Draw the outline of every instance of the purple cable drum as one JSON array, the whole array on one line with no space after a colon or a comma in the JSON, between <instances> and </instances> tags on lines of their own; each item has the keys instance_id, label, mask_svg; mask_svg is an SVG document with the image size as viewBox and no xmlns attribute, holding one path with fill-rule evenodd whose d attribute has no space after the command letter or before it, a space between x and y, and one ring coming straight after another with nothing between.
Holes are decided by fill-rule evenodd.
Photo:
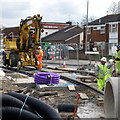
<instances>
[{"instance_id":1,"label":"purple cable drum","mask_svg":"<svg viewBox=\"0 0 120 120\"><path fill-rule=\"evenodd\" d=\"M34 78L34 82L40 84L50 84L50 82L52 78L52 82L51 83L54 84L58 84L60 79L60 75L58 73L46 72L38 72L40 73L36 73ZM49 76L53 76L51 78Z\"/></svg>"}]
</instances>

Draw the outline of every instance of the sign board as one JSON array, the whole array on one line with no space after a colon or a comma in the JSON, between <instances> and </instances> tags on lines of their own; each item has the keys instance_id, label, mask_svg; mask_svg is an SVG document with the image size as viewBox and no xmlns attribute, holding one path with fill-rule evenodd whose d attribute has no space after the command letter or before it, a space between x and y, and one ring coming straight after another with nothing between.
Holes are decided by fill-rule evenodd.
<instances>
[{"instance_id":1,"label":"sign board","mask_svg":"<svg viewBox=\"0 0 120 120\"><path fill-rule=\"evenodd\" d=\"M53 44L52 43L46 42L41 42L41 45L45 46L49 46Z\"/></svg>"},{"instance_id":2,"label":"sign board","mask_svg":"<svg viewBox=\"0 0 120 120\"><path fill-rule=\"evenodd\" d=\"M98 54L99 54L99 52L89 51L85 51L85 54L95 54L93 55Z\"/></svg>"},{"instance_id":3,"label":"sign board","mask_svg":"<svg viewBox=\"0 0 120 120\"><path fill-rule=\"evenodd\" d=\"M48 50L48 54L55 54L55 52L53 51L49 52Z\"/></svg>"},{"instance_id":4,"label":"sign board","mask_svg":"<svg viewBox=\"0 0 120 120\"><path fill-rule=\"evenodd\" d=\"M46 42L41 42L41 45L44 46L45 49L49 48L48 47L52 45L52 43Z\"/></svg>"}]
</instances>

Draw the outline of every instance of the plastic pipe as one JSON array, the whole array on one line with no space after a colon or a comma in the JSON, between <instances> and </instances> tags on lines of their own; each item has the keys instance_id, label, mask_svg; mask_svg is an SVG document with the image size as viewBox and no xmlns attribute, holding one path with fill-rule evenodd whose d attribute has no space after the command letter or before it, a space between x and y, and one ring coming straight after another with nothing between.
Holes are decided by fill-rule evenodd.
<instances>
[{"instance_id":1,"label":"plastic pipe","mask_svg":"<svg viewBox=\"0 0 120 120\"><path fill-rule=\"evenodd\" d=\"M55 111L57 110L55 110L50 106L43 102L35 98L29 96L26 102L26 104L32 108L32 109L36 110L37 113L46 120L52 120L61 119L60 115ZM23 101L26 97L26 95L13 92L8 92L8 94L17 98Z\"/></svg>"},{"instance_id":2,"label":"plastic pipe","mask_svg":"<svg viewBox=\"0 0 120 120\"><path fill-rule=\"evenodd\" d=\"M120 78L116 77L112 77L108 78L105 86L104 97L104 104L105 118L120 118L120 111L119 113L120 109L120 88L118 86L120 85L118 79Z\"/></svg>"},{"instance_id":3,"label":"plastic pipe","mask_svg":"<svg viewBox=\"0 0 120 120\"><path fill-rule=\"evenodd\" d=\"M58 111L61 112L74 112L76 105L74 104L59 104L58 107Z\"/></svg>"},{"instance_id":4,"label":"plastic pipe","mask_svg":"<svg viewBox=\"0 0 120 120\"><path fill-rule=\"evenodd\" d=\"M0 96L0 100L2 100L2 104L3 108L5 106L10 106L20 108L22 107L23 103L22 101L16 98L9 95L1 94ZM33 112L30 107L25 104L24 109L28 110L29 111Z\"/></svg>"},{"instance_id":5,"label":"plastic pipe","mask_svg":"<svg viewBox=\"0 0 120 120\"><path fill-rule=\"evenodd\" d=\"M2 111L2 119L5 120L14 120L12 119L20 120L18 119L23 120L27 119L26 120L28 119L31 120L35 119L33 120L37 120L41 118L39 117L33 113L26 110L22 110L21 115L20 114L20 108L12 107L2 107L1 109L0 107L0 111Z\"/></svg>"}]
</instances>

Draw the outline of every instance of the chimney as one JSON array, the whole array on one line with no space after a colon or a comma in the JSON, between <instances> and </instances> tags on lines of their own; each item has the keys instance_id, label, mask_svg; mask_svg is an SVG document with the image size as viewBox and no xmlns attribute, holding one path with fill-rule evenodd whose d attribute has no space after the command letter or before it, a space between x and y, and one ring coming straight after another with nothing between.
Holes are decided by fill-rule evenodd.
<instances>
[{"instance_id":1,"label":"chimney","mask_svg":"<svg viewBox=\"0 0 120 120\"><path fill-rule=\"evenodd\" d=\"M72 23L73 22L70 21L66 22L66 24L72 25Z\"/></svg>"}]
</instances>

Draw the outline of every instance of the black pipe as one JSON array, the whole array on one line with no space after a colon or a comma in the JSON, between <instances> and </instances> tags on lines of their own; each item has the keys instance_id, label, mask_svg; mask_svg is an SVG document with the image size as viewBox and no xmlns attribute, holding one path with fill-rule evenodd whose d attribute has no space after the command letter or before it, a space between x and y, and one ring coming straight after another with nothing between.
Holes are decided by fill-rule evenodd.
<instances>
[{"instance_id":1,"label":"black pipe","mask_svg":"<svg viewBox=\"0 0 120 120\"><path fill-rule=\"evenodd\" d=\"M20 108L22 108L23 104L23 102L16 98L9 95L3 94L0 95L0 100L2 100L2 104L3 108L5 106L10 106ZM33 112L31 108L27 105L25 103L24 108L24 109L29 111Z\"/></svg>"},{"instance_id":2,"label":"black pipe","mask_svg":"<svg viewBox=\"0 0 120 120\"><path fill-rule=\"evenodd\" d=\"M74 104L59 104L58 107L58 111L61 112L74 112L76 105ZM76 111L77 111L77 110L76 109Z\"/></svg>"},{"instance_id":3,"label":"black pipe","mask_svg":"<svg viewBox=\"0 0 120 120\"><path fill-rule=\"evenodd\" d=\"M61 119L60 115L55 111L57 110L55 110L50 106L39 100L35 98L29 96L26 102L26 104L32 108L32 109L36 110L37 113L46 120L52 120ZM26 97L26 95L18 93L12 92L8 92L8 94L17 98L23 101Z\"/></svg>"},{"instance_id":4,"label":"black pipe","mask_svg":"<svg viewBox=\"0 0 120 120\"><path fill-rule=\"evenodd\" d=\"M31 112L30 112L26 110L22 110L21 114L20 112L20 108L12 107L0 107L0 112L2 112L2 120L20 120L18 119L22 120L26 120L24 119L29 120L38 120L39 117Z\"/></svg>"}]
</instances>

